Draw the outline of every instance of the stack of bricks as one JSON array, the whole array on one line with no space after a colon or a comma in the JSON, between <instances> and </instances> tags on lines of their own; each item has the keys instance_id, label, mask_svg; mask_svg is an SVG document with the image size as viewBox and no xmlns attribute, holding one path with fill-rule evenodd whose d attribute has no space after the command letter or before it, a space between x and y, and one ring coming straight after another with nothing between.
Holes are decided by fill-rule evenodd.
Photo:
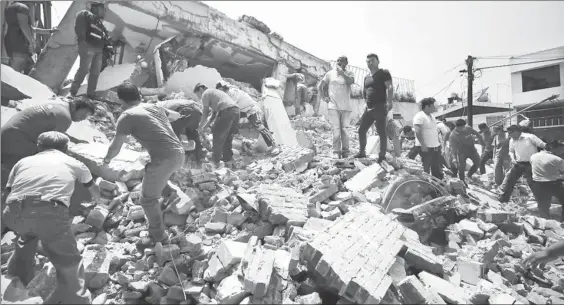
<instances>
[{"instance_id":1,"label":"stack of bricks","mask_svg":"<svg viewBox=\"0 0 564 305\"><path fill-rule=\"evenodd\" d=\"M314 156L314 152L310 149L301 147L293 147L284 145L280 145L281 153L272 159L273 163L280 162L284 171L289 172L294 171L300 169L302 170L307 168L308 163L312 161Z\"/></svg>"},{"instance_id":2,"label":"stack of bricks","mask_svg":"<svg viewBox=\"0 0 564 305\"><path fill-rule=\"evenodd\" d=\"M379 164L375 163L375 164L365 168L345 183L345 187L350 191L363 192L369 189L373 186L380 180L384 179L386 172Z\"/></svg>"},{"instance_id":3,"label":"stack of bricks","mask_svg":"<svg viewBox=\"0 0 564 305\"><path fill-rule=\"evenodd\" d=\"M257 197L259 204L259 212L261 216L261 219L266 220L275 225L297 225L302 226L307 220L308 212L307 208L308 198L292 189L281 187L277 185L260 185L257 189Z\"/></svg>"},{"instance_id":4,"label":"stack of bricks","mask_svg":"<svg viewBox=\"0 0 564 305\"><path fill-rule=\"evenodd\" d=\"M352 302L363 304L369 303L376 304L382 301L392 282L392 278L387 273L396 260L396 256L400 253L405 253L406 248L410 248L417 236L413 237L414 232L408 229L388 215L383 214L378 208L370 205L362 205L353 209L314 237L312 241L306 244L301 255L300 259L316 277L322 279L327 289ZM425 251L425 256L433 256ZM429 259L436 261L433 257Z\"/></svg>"}]
</instances>

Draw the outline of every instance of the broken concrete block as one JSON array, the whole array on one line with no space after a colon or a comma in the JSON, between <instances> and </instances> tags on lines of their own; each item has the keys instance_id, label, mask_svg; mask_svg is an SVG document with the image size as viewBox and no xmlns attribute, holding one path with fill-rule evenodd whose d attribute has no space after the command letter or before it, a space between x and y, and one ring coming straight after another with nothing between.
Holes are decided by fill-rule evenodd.
<instances>
[{"instance_id":1,"label":"broken concrete block","mask_svg":"<svg viewBox=\"0 0 564 305\"><path fill-rule=\"evenodd\" d=\"M410 265L420 270L427 271L431 273L438 274L443 274L443 265L440 259L433 254L434 253L425 252L417 248L409 247L404 257L405 261Z\"/></svg>"},{"instance_id":2,"label":"broken concrete block","mask_svg":"<svg viewBox=\"0 0 564 305\"><path fill-rule=\"evenodd\" d=\"M202 245L202 239L198 236L194 234L191 234L187 235L183 238L181 238L179 243L180 249L182 253L195 253L199 251L201 249Z\"/></svg>"},{"instance_id":3,"label":"broken concrete block","mask_svg":"<svg viewBox=\"0 0 564 305\"><path fill-rule=\"evenodd\" d=\"M219 260L226 269L237 264L241 261L245 253L247 247L246 243L237 242L228 240L222 240L217 249L216 254Z\"/></svg>"},{"instance_id":4,"label":"broken concrete block","mask_svg":"<svg viewBox=\"0 0 564 305\"><path fill-rule=\"evenodd\" d=\"M165 266L161 271L157 278L157 280L165 284L165 285L172 286L180 283L180 280L177 275L173 268L169 266Z\"/></svg>"},{"instance_id":5,"label":"broken concrete block","mask_svg":"<svg viewBox=\"0 0 564 305\"><path fill-rule=\"evenodd\" d=\"M458 223L462 232L466 234L471 234L478 237L483 237L484 233L479 227L477 223L469 220L467 219L463 219Z\"/></svg>"},{"instance_id":6,"label":"broken concrete block","mask_svg":"<svg viewBox=\"0 0 564 305\"><path fill-rule=\"evenodd\" d=\"M55 95L51 89L47 86L31 77L14 70L14 69L7 65L2 64L1 76L2 88L2 97L11 100L20 100L28 98L48 100Z\"/></svg>"},{"instance_id":7,"label":"broken concrete block","mask_svg":"<svg viewBox=\"0 0 564 305\"><path fill-rule=\"evenodd\" d=\"M163 220L166 226L181 226L185 225L188 215L184 214L184 215L172 212L166 211L163 216Z\"/></svg>"},{"instance_id":8,"label":"broken concrete block","mask_svg":"<svg viewBox=\"0 0 564 305\"><path fill-rule=\"evenodd\" d=\"M294 301L294 302L298 304L307 304L309 305L322 304L322 301L318 293L316 292L306 295L300 296L297 296Z\"/></svg>"},{"instance_id":9,"label":"broken concrete block","mask_svg":"<svg viewBox=\"0 0 564 305\"><path fill-rule=\"evenodd\" d=\"M267 220L274 225L283 225L289 222L295 223L305 223L307 219L307 205L308 201L306 197L298 193L294 189L285 188L275 185L267 185L261 184L257 189L257 197L259 204L259 212L261 216L261 219Z\"/></svg>"},{"instance_id":10,"label":"broken concrete block","mask_svg":"<svg viewBox=\"0 0 564 305\"><path fill-rule=\"evenodd\" d=\"M172 300L177 302L184 301L185 299L184 291L183 290L181 286L176 285L169 288L165 297L169 300Z\"/></svg>"},{"instance_id":11,"label":"broken concrete block","mask_svg":"<svg viewBox=\"0 0 564 305\"><path fill-rule=\"evenodd\" d=\"M316 192L309 198L309 202L311 203L320 202L324 201L330 198L330 197L338 192L338 187L336 184L332 184L328 187L320 190Z\"/></svg>"},{"instance_id":12,"label":"broken concrete block","mask_svg":"<svg viewBox=\"0 0 564 305\"><path fill-rule=\"evenodd\" d=\"M105 207L98 205L92 210L91 210L86 219L85 223L89 225L98 230L102 229L104 222L108 216L109 212Z\"/></svg>"},{"instance_id":13,"label":"broken concrete block","mask_svg":"<svg viewBox=\"0 0 564 305\"><path fill-rule=\"evenodd\" d=\"M97 143L82 143L80 144L70 145L67 152L69 155L84 163L89 168L93 175L101 177L106 180L111 181L120 181L125 182L132 179L141 179L144 173L145 165L150 159L146 153L140 153L135 151L122 148L119 154L109 164L104 165L102 161L106 154L108 149L108 145Z\"/></svg>"},{"instance_id":14,"label":"broken concrete block","mask_svg":"<svg viewBox=\"0 0 564 305\"><path fill-rule=\"evenodd\" d=\"M244 286L246 291L251 292L256 297L260 298L265 296L268 288L273 271L275 255L274 251L266 249L257 246L254 250L254 254L249 263L248 268L245 273Z\"/></svg>"},{"instance_id":15,"label":"broken concrete block","mask_svg":"<svg viewBox=\"0 0 564 305\"><path fill-rule=\"evenodd\" d=\"M126 219L132 221L134 221L144 219L145 215L145 213L143 207L135 205L128 210L128 213Z\"/></svg>"},{"instance_id":16,"label":"broken concrete block","mask_svg":"<svg viewBox=\"0 0 564 305\"><path fill-rule=\"evenodd\" d=\"M196 260L193 265L192 268L192 282L200 284L203 284L204 280L204 273L208 267L208 262L206 261L202 261Z\"/></svg>"},{"instance_id":17,"label":"broken concrete block","mask_svg":"<svg viewBox=\"0 0 564 305\"><path fill-rule=\"evenodd\" d=\"M178 186L169 181L168 186L172 189L175 194L175 200L172 206L171 211L176 214L183 215L187 215L194 206L195 201L198 200L198 194L195 188L186 188L185 190L186 192L182 191Z\"/></svg>"},{"instance_id":18,"label":"broken concrete block","mask_svg":"<svg viewBox=\"0 0 564 305\"><path fill-rule=\"evenodd\" d=\"M239 279L236 275L232 275L224 279L223 279L217 288L217 293L216 298L220 304L238 304L250 294L244 290L243 285Z\"/></svg>"},{"instance_id":19,"label":"broken concrete block","mask_svg":"<svg viewBox=\"0 0 564 305\"><path fill-rule=\"evenodd\" d=\"M457 259L458 271L461 276L461 280L466 283L473 285L477 285L480 280L483 276L484 271L484 267L482 263L470 260L465 258L460 257Z\"/></svg>"},{"instance_id":20,"label":"broken concrete block","mask_svg":"<svg viewBox=\"0 0 564 305\"><path fill-rule=\"evenodd\" d=\"M434 291L425 287L417 277L412 275L407 277L400 282L397 285L400 292L405 299L409 304L446 304L442 298Z\"/></svg>"},{"instance_id":21,"label":"broken concrete block","mask_svg":"<svg viewBox=\"0 0 564 305\"><path fill-rule=\"evenodd\" d=\"M112 192L118 189L118 186L114 183L108 181L100 177L96 179L96 183L99 187L101 190L105 190L111 192Z\"/></svg>"},{"instance_id":22,"label":"broken concrete block","mask_svg":"<svg viewBox=\"0 0 564 305\"><path fill-rule=\"evenodd\" d=\"M243 213L242 213L234 211L232 212L230 212L227 217L227 223L232 225L236 227L240 227L247 219L247 216Z\"/></svg>"},{"instance_id":23,"label":"broken concrete block","mask_svg":"<svg viewBox=\"0 0 564 305\"><path fill-rule=\"evenodd\" d=\"M362 170L352 178L345 182L345 186L349 191L363 192L369 189L379 181L385 177L386 173L379 164L376 163Z\"/></svg>"},{"instance_id":24,"label":"broken concrete block","mask_svg":"<svg viewBox=\"0 0 564 305\"><path fill-rule=\"evenodd\" d=\"M454 286L453 284L429 273L423 271L418 274L418 278L427 286L432 290L440 295L443 300L451 304L470 304L469 298L465 295L464 290L459 287Z\"/></svg>"},{"instance_id":25,"label":"broken concrete block","mask_svg":"<svg viewBox=\"0 0 564 305\"><path fill-rule=\"evenodd\" d=\"M497 224L500 223L508 222L516 220L517 217L515 213L509 212L493 209L488 209L486 210L480 211L477 213L477 217L486 222Z\"/></svg>"},{"instance_id":26,"label":"broken concrete block","mask_svg":"<svg viewBox=\"0 0 564 305\"><path fill-rule=\"evenodd\" d=\"M105 246L95 245L87 245L82 253L85 276L85 283L87 288L92 289L99 289L105 286L110 276L109 272L112 259L115 255L110 251L106 250Z\"/></svg>"},{"instance_id":27,"label":"broken concrete block","mask_svg":"<svg viewBox=\"0 0 564 305\"><path fill-rule=\"evenodd\" d=\"M493 296L490 296L489 300L488 301L489 304L515 304L516 300L515 297L505 293L500 293L502 294L497 294Z\"/></svg>"},{"instance_id":28,"label":"broken concrete block","mask_svg":"<svg viewBox=\"0 0 564 305\"><path fill-rule=\"evenodd\" d=\"M213 255L211 259L209 260L208 264L208 268L205 270L204 275L204 280L211 282L218 282L222 280L222 279L226 277L225 273L226 269L216 255Z\"/></svg>"}]
</instances>

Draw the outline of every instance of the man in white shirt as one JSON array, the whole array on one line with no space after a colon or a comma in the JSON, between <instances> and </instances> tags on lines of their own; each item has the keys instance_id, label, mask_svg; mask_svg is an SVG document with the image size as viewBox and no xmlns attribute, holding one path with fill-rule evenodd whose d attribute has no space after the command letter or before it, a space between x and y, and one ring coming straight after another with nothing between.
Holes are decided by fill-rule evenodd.
<instances>
[{"instance_id":1,"label":"man in white shirt","mask_svg":"<svg viewBox=\"0 0 564 305\"><path fill-rule=\"evenodd\" d=\"M544 142L534 135L529 133L523 133L520 126L516 125L512 125L507 128L508 134L510 138L509 145L509 154L513 164L511 168L506 175L503 185L503 190L501 195L499 201L503 203L509 201L513 189L519 178L521 178L523 175L532 189L532 173L530 159L532 155L538 152L538 147L543 149L547 146Z\"/></svg>"},{"instance_id":2,"label":"man in white shirt","mask_svg":"<svg viewBox=\"0 0 564 305\"><path fill-rule=\"evenodd\" d=\"M564 160L561 158L545 150L534 154L530 158L532 173L533 186L531 188L537 202L540 216L546 219L550 217L549 212L551 204L551 200L553 196L557 198L561 205L564 205ZM561 221L564 221L564 209L561 217Z\"/></svg>"},{"instance_id":3,"label":"man in white shirt","mask_svg":"<svg viewBox=\"0 0 564 305\"><path fill-rule=\"evenodd\" d=\"M329 120L333 128L333 158L347 158L350 154L349 143L349 138L346 132L345 128L349 126L350 120L351 109L350 95L351 91L350 87L354 82L354 75L351 71L347 71L348 59L344 56L340 56L337 61L336 68L326 73L318 86L320 97L328 103L328 112Z\"/></svg>"},{"instance_id":4,"label":"man in white shirt","mask_svg":"<svg viewBox=\"0 0 564 305\"><path fill-rule=\"evenodd\" d=\"M443 179L442 165L441 148L437 126L437 122L432 113L436 111L434 98L424 98L421 102L421 111L414 116L413 121L416 137L416 146L421 146L421 153L424 170L427 173L432 173L433 176L439 179Z\"/></svg>"}]
</instances>

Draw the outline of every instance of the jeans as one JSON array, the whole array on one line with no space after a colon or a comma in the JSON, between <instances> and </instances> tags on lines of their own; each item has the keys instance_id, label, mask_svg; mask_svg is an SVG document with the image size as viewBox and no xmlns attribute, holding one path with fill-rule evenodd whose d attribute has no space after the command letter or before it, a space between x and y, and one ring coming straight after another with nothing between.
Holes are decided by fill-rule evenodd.
<instances>
[{"instance_id":1,"label":"jeans","mask_svg":"<svg viewBox=\"0 0 564 305\"><path fill-rule=\"evenodd\" d=\"M185 134L188 140L191 140L195 142L195 148L194 152L197 160L201 159L202 153L202 144L198 130L198 126L201 119L202 114L198 112L194 112L187 115L185 115L181 118L171 123L174 133L180 138L181 134Z\"/></svg>"},{"instance_id":2,"label":"jeans","mask_svg":"<svg viewBox=\"0 0 564 305\"><path fill-rule=\"evenodd\" d=\"M364 152L366 147L367 141L367 132L371 125L375 123L376 130L380 138L380 157L385 157L387 150L387 137L386 133L387 119L387 107L384 103L383 105L376 105L374 108L370 109L367 108L363 114L360 120L360 125L358 130L360 149L361 152Z\"/></svg>"},{"instance_id":3,"label":"jeans","mask_svg":"<svg viewBox=\"0 0 564 305\"><path fill-rule=\"evenodd\" d=\"M328 115L329 121L332 126L333 136L333 149L334 153L348 155L350 151L349 146L349 138L346 132L345 128L349 126L350 120L351 111L344 111L332 109L328 109Z\"/></svg>"},{"instance_id":4,"label":"jeans","mask_svg":"<svg viewBox=\"0 0 564 305\"><path fill-rule=\"evenodd\" d=\"M523 176L524 176L529 186L532 190L532 171L530 162L518 162L513 165L506 175L506 176L502 184L503 191L499 201L502 202L507 202L510 198L513 190L518 180Z\"/></svg>"},{"instance_id":5,"label":"jeans","mask_svg":"<svg viewBox=\"0 0 564 305\"><path fill-rule=\"evenodd\" d=\"M510 169L511 165L511 162L508 156L504 158L500 157L495 158L494 163L494 170L495 182L497 186L501 185L505 177L506 172Z\"/></svg>"},{"instance_id":6,"label":"jeans","mask_svg":"<svg viewBox=\"0 0 564 305\"><path fill-rule=\"evenodd\" d=\"M177 151L179 152L167 158L151 158L151 162L146 165L144 176L142 182L140 204L143 208L148 221L149 232L154 241L158 242L166 239L165 228L161 207L159 203L159 199L163 194L168 185L168 180L173 173L180 169L183 165L186 157L182 151Z\"/></svg>"},{"instance_id":7,"label":"jeans","mask_svg":"<svg viewBox=\"0 0 564 305\"><path fill-rule=\"evenodd\" d=\"M254 112L250 114L248 116L246 112L241 112L240 115L241 118L247 118L250 123L259 131L265 143L268 147L272 147L274 145L275 141L272 134L267 127L263 123L261 118L262 116L260 112Z\"/></svg>"},{"instance_id":8,"label":"jeans","mask_svg":"<svg viewBox=\"0 0 564 305\"><path fill-rule=\"evenodd\" d=\"M493 159L493 151L484 150L482 153L479 165L480 167L480 172L481 174L485 174L486 172L485 168L486 162L492 159Z\"/></svg>"},{"instance_id":9,"label":"jeans","mask_svg":"<svg viewBox=\"0 0 564 305\"><path fill-rule=\"evenodd\" d=\"M550 212L551 200L553 196L557 198L560 204L564 206L564 180L558 180L556 181L543 182L533 181L531 189L536 200L538 205L539 213L542 218L549 219L550 217ZM561 221L564 221L564 209L561 216Z\"/></svg>"},{"instance_id":10,"label":"jeans","mask_svg":"<svg viewBox=\"0 0 564 305\"><path fill-rule=\"evenodd\" d=\"M466 161L469 157L472 160L473 164L469 170L467 175L470 177L477 171L480 165L480 156L477 151L475 147L466 147L463 149L458 151L458 176L460 180L465 181Z\"/></svg>"},{"instance_id":11,"label":"jeans","mask_svg":"<svg viewBox=\"0 0 564 305\"><path fill-rule=\"evenodd\" d=\"M238 131L238 126L240 115L240 111L238 107L229 107L231 108L224 109L218 112L214 123L211 129L213 136L212 161L217 164L222 160L227 161L231 160L233 155L232 150L232 143L234 136Z\"/></svg>"},{"instance_id":12,"label":"jeans","mask_svg":"<svg viewBox=\"0 0 564 305\"><path fill-rule=\"evenodd\" d=\"M10 57L10 66L16 71L28 75L31 70L34 64L31 54L27 53L13 52L11 56Z\"/></svg>"},{"instance_id":13,"label":"jeans","mask_svg":"<svg viewBox=\"0 0 564 305\"><path fill-rule=\"evenodd\" d=\"M34 270L35 256L39 240L47 257L54 266L57 274L57 286L53 293L45 299L44 304L91 304L91 293L85 288L84 269L81 256L71 226L72 218L67 207L61 203L57 204L51 201L44 201L40 199L40 194L36 194L27 198L10 202L3 211L4 219L7 226L17 234L16 249L8 261L7 275L19 277L23 284L27 285L35 277Z\"/></svg>"},{"instance_id":14,"label":"jeans","mask_svg":"<svg viewBox=\"0 0 564 305\"><path fill-rule=\"evenodd\" d=\"M412 160L414 160L415 159L417 155L421 155L421 146L413 146L409 151L407 155L408 158Z\"/></svg>"},{"instance_id":15,"label":"jeans","mask_svg":"<svg viewBox=\"0 0 564 305\"><path fill-rule=\"evenodd\" d=\"M79 67L76 73L70 89L70 94L75 97L87 74L89 75L88 79L87 92L88 95L93 95L95 92L103 61L103 52L102 48L95 48L90 46L84 42L79 42L78 47L78 51L80 59L79 63Z\"/></svg>"},{"instance_id":16,"label":"jeans","mask_svg":"<svg viewBox=\"0 0 564 305\"><path fill-rule=\"evenodd\" d=\"M426 173L431 174L438 179L443 179L442 165L441 146L433 148L428 148L428 151L426 152L421 151L420 153L422 158L423 168Z\"/></svg>"}]
</instances>

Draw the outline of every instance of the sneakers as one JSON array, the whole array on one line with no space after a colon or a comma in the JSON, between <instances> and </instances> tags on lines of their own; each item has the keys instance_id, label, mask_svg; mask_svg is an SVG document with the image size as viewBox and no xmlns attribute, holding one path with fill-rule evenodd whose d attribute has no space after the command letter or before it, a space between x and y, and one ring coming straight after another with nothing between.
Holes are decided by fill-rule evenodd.
<instances>
[{"instance_id":1,"label":"sneakers","mask_svg":"<svg viewBox=\"0 0 564 305\"><path fill-rule=\"evenodd\" d=\"M359 151L359 153L358 153L353 157L356 158L365 158L367 157L365 152L363 151Z\"/></svg>"}]
</instances>

